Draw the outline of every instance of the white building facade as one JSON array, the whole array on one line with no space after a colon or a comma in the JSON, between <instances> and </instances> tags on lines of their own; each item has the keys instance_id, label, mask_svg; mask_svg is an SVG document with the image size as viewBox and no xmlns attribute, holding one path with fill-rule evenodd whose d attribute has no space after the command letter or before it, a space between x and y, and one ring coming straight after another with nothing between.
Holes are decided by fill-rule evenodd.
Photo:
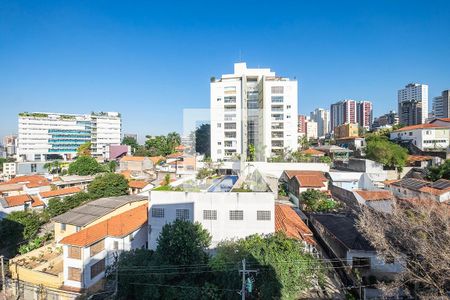
<instances>
[{"instance_id":1,"label":"white building facade","mask_svg":"<svg viewBox=\"0 0 450 300\"><path fill-rule=\"evenodd\" d=\"M312 112L311 111L310 116L311 120L317 122L318 132L318 136L320 137L324 137L329 133L330 123L330 111L322 108L317 108Z\"/></svg>"},{"instance_id":2,"label":"white building facade","mask_svg":"<svg viewBox=\"0 0 450 300\"><path fill-rule=\"evenodd\" d=\"M210 84L211 92L211 157L213 161L224 161L239 157L246 158L249 145L255 146L257 160L264 161L268 158L281 152L286 148L294 150L298 147L297 121L298 109L298 92L297 81L286 78L278 77L269 69L248 69L245 63L235 63L234 68L234 73L224 75L219 79L213 79Z\"/></svg>"},{"instance_id":3,"label":"white building facade","mask_svg":"<svg viewBox=\"0 0 450 300\"><path fill-rule=\"evenodd\" d=\"M156 249L157 243L157 239L164 225L172 222L178 219L188 220L194 222L198 222L212 235L212 240L211 247L214 248L220 241L238 238L243 238L253 234L267 234L275 232L275 217L274 213L275 197L272 192L243 192L239 193L233 192L222 193L218 192L192 192L150 191L149 202L149 213L148 217L149 223L149 249Z\"/></svg>"},{"instance_id":4,"label":"white building facade","mask_svg":"<svg viewBox=\"0 0 450 300\"><path fill-rule=\"evenodd\" d=\"M106 146L110 144L119 144L121 136L121 119L119 113L106 113L86 115L51 113L20 113L18 119L18 142L17 155L20 160L29 161L45 161L49 155L59 155L65 160L69 160L76 156L77 148L81 145L87 142L92 142L92 155L98 157L102 156Z\"/></svg>"},{"instance_id":5,"label":"white building facade","mask_svg":"<svg viewBox=\"0 0 450 300\"><path fill-rule=\"evenodd\" d=\"M399 129L390 133L390 139L393 140L397 139L399 140L410 141L422 151L433 150L447 150L449 146L450 130L449 128L443 127L437 125L431 124L424 124L422 125L410 126Z\"/></svg>"}]
</instances>

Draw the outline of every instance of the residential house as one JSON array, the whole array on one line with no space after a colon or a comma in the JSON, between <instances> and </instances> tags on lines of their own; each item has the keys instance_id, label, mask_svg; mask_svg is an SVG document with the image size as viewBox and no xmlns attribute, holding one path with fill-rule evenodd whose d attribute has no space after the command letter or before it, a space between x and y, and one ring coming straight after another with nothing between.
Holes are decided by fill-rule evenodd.
<instances>
[{"instance_id":1,"label":"residential house","mask_svg":"<svg viewBox=\"0 0 450 300\"><path fill-rule=\"evenodd\" d=\"M389 191L376 189L377 190L355 190L354 193L355 198L359 204L366 205L378 211L386 213L391 213L394 205L394 198L393 194Z\"/></svg>"},{"instance_id":2,"label":"residential house","mask_svg":"<svg viewBox=\"0 0 450 300\"><path fill-rule=\"evenodd\" d=\"M40 200L38 196L31 196L27 194L22 194L24 195L8 196L0 199L0 219L5 217L12 212L17 211L23 211L31 209L43 209L45 204Z\"/></svg>"},{"instance_id":3,"label":"residential house","mask_svg":"<svg viewBox=\"0 0 450 300\"><path fill-rule=\"evenodd\" d=\"M153 173L154 167L153 161L148 158L150 157L136 156L125 156L120 159L120 172L130 172L132 178L137 179L139 178L146 179L150 178Z\"/></svg>"},{"instance_id":4,"label":"residential house","mask_svg":"<svg viewBox=\"0 0 450 300\"><path fill-rule=\"evenodd\" d=\"M58 242L64 237L79 231L87 227L94 225L111 217L141 205L147 202L147 197L135 195L127 195L123 196L102 198L94 200L53 218L54 225L55 241Z\"/></svg>"},{"instance_id":5,"label":"residential house","mask_svg":"<svg viewBox=\"0 0 450 300\"><path fill-rule=\"evenodd\" d=\"M431 124L422 124L409 126L401 128L390 133L390 139L393 140L407 142L411 143L421 151L439 150L446 151L449 146L449 141L450 129L447 127L438 125L433 123Z\"/></svg>"},{"instance_id":6,"label":"residential house","mask_svg":"<svg viewBox=\"0 0 450 300\"><path fill-rule=\"evenodd\" d=\"M132 180L128 182L129 190L129 194L132 195L140 194L141 193L150 190L153 186L153 185L145 181L141 180Z\"/></svg>"},{"instance_id":7,"label":"residential house","mask_svg":"<svg viewBox=\"0 0 450 300\"><path fill-rule=\"evenodd\" d=\"M95 176L89 176L91 175L86 176L74 175L66 175L64 176L54 177L51 183L51 184L59 189L62 189L72 187L77 187L83 190L86 190L88 185L95 179Z\"/></svg>"},{"instance_id":8,"label":"residential house","mask_svg":"<svg viewBox=\"0 0 450 300\"><path fill-rule=\"evenodd\" d=\"M400 198L408 198L430 200L434 200L438 202L448 202L450 199L450 180L440 179L434 182L430 182L425 180L412 178L404 178L400 180L386 181L386 186L394 195Z\"/></svg>"},{"instance_id":9,"label":"residential house","mask_svg":"<svg viewBox=\"0 0 450 300\"><path fill-rule=\"evenodd\" d=\"M344 148L334 145L323 145L313 148L315 149L325 153L328 156L333 160L345 160L349 158L350 153L352 153L352 151L348 149Z\"/></svg>"},{"instance_id":10,"label":"residential house","mask_svg":"<svg viewBox=\"0 0 450 300\"><path fill-rule=\"evenodd\" d=\"M63 270L64 286L80 290L87 289L91 291L95 291L102 287L103 281L106 275L106 268L114 264L121 252L141 248L147 248L147 203L128 210L103 221L74 233L63 238L60 242L63 247L63 253L64 265Z\"/></svg>"},{"instance_id":11,"label":"residential house","mask_svg":"<svg viewBox=\"0 0 450 300\"><path fill-rule=\"evenodd\" d=\"M450 128L450 118L438 118L428 122L431 124L443 127Z\"/></svg>"},{"instance_id":12,"label":"residential house","mask_svg":"<svg viewBox=\"0 0 450 300\"><path fill-rule=\"evenodd\" d=\"M64 198L64 197L73 195L82 191L79 187L70 187L66 188L59 189L43 192L41 192L38 194L41 200L47 205L48 205L48 200L52 198L57 197Z\"/></svg>"}]
</instances>

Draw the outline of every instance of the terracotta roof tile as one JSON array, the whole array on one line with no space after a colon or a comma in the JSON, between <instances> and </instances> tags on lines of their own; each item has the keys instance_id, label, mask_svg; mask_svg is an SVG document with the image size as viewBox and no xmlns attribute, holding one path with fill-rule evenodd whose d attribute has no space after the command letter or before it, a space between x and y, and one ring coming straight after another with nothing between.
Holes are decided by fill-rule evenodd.
<instances>
[{"instance_id":1,"label":"terracotta roof tile","mask_svg":"<svg viewBox=\"0 0 450 300\"><path fill-rule=\"evenodd\" d=\"M29 175L25 176L20 176L13 178L12 179L7 182L9 183L22 183L33 182L37 182L48 181L44 176L36 175Z\"/></svg>"},{"instance_id":2,"label":"terracotta roof tile","mask_svg":"<svg viewBox=\"0 0 450 300\"><path fill-rule=\"evenodd\" d=\"M107 237L123 237L135 231L147 223L147 219L148 213L147 208L147 204L145 204L115 216L114 216L107 220L86 228L64 238L59 242L62 244L66 244L81 247L85 247L90 245Z\"/></svg>"},{"instance_id":3,"label":"terracotta roof tile","mask_svg":"<svg viewBox=\"0 0 450 300\"><path fill-rule=\"evenodd\" d=\"M356 190L355 192L361 196L364 200L369 201L374 201L389 200L393 199L393 196L391 192L386 190Z\"/></svg>"},{"instance_id":4,"label":"terracotta roof tile","mask_svg":"<svg viewBox=\"0 0 450 300\"><path fill-rule=\"evenodd\" d=\"M26 184L26 187L31 188L35 188L39 187L48 186L50 185L50 182L46 181L41 181L39 182L31 182Z\"/></svg>"},{"instance_id":5,"label":"terracotta roof tile","mask_svg":"<svg viewBox=\"0 0 450 300\"><path fill-rule=\"evenodd\" d=\"M410 163L418 161L426 161L431 160L434 158L430 156L413 155L408 155L407 160Z\"/></svg>"},{"instance_id":6,"label":"terracotta roof tile","mask_svg":"<svg viewBox=\"0 0 450 300\"><path fill-rule=\"evenodd\" d=\"M67 188L59 189L45 192L41 192L40 195L43 199L44 198L54 197L67 195L74 194L82 191L81 190L79 187L69 187Z\"/></svg>"},{"instance_id":7,"label":"terracotta roof tile","mask_svg":"<svg viewBox=\"0 0 450 300\"><path fill-rule=\"evenodd\" d=\"M149 157L139 156L125 156L121 158L120 161L136 161L140 162L144 161L144 160Z\"/></svg>"},{"instance_id":8,"label":"terracotta roof tile","mask_svg":"<svg viewBox=\"0 0 450 300\"><path fill-rule=\"evenodd\" d=\"M36 207L43 206L46 204L43 202L42 202L38 196L31 196L32 200L32 207Z\"/></svg>"},{"instance_id":9,"label":"terracotta roof tile","mask_svg":"<svg viewBox=\"0 0 450 300\"><path fill-rule=\"evenodd\" d=\"M316 243L313 238L313 234L306 224L305 224L297 214L290 206L283 204L275 204L275 230L278 232L285 232L286 236L307 242L308 244L315 245Z\"/></svg>"},{"instance_id":10,"label":"terracotta roof tile","mask_svg":"<svg viewBox=\"0 0 450 300\"><path fill-rule=\"evenodd\" d=\"M433 124L427 123L425 124L420 124L409 126L404 127L394 131L393 132L407 131L411 130L424 129L430 129L434 128L438 129L441 128L445 128L445 127Z\"/></svg>"},{"instance_id":11,"label":"terracotta roof tile","mask_svg":"<svg viewBox=\"0 0 450 300\"><path fill-rule=\"evenodd\" d=\"M165 159L165 157L161 156L152 156L154 157L149 157L149 158L153 163L154 165L158 163L160 161L166 160Z\"/></svg>"},{"instance_id":12,"label":"terracotta roof tile","mask_svg":"<svg viewBox=\"0 0 450 300\"><path fill-rule=\"evenodd\" d=\"M321 156L325 155L325 153L321 151L311 148L308 149L301 152L301 153L306 155L310 155L314 156L315 155L323 155Z\"/></svg>"},{"instance_id":13,"label":"terracotta roof tile","mask_svg":"<svg viewBox=\"0 0 450 300\"><path fill-rule=\"evenodd\" d=\"M324 174L320 171L316 171L298 170L286 170L283 172L285 172L289 179L297 175L311 175Z\"/></svg>"},{"instance_id":14,"label":"terracotta roof tile","mask_svg":"<svg viewBox=\"0 0 450 300\"><path fill-rule=\"evenodd\" d=\"M141 189L147 186L148 184L147 182L140 180L133 180L128 182L128 186L132 188L137 188Z\"/></svg>"},{"instance_id":15,"label":"terracotta roof tile","mask_svg":"<svg viewBox=\"0 0 450 300\"><path fill-rule=\"evenodd\" d=\"M302 187L314 187L318 188L325 187L326 185L327 180L323 173L324 172L316 171L297 171L294 175L301 188Z\"/></svg>"},{"instance_id":16,"label":"terracotta roof tile","mask_svg":"<svg viewBox=\"0 0 450 300\"><path fill-rule=\"evenodd\" d=\"M21 195L11 196L5 197L5 201L6 201L9 207L12 207L24 205L27 202L31 202L32 206L33 207L40 206L44 205L44 203L38 199L27 194L23 194L25 195Z\"/></svg>"},{"instance_id":17,"label":"terracotta roof tile","mask_svg":"<svg viewBox=\"0 0 450 300\"><path fill-rule=\"evenodd\" d=\"M167 155L167 158L177 158L183 156L183 153L181 152L178 152L174 153Z\"/></svg>"}]
</instances>

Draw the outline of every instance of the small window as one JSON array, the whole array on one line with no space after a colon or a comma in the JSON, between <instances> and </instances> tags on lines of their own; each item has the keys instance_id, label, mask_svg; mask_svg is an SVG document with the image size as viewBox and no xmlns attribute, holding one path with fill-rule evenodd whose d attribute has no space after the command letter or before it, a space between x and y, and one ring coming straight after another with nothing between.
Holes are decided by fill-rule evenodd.
<instances>
[{"instance_id":1,"label":"small window","mask_svg":"<svg viewBox=\"0 0 450 300\"><path fill-rule=\"evenodd\" d=\"M81 259L81 249L80 247L72 246L68 246L68 257L70 258L77 259Z\"/></svg>"},{"instance_id":2,"label":"small window","mask_svg":"<svg viewBox=\"0 0 450 300\"><path fill-rule=\"evenodd\" d=\"M76 232L80 231L81 229L81 227L80 226L76 226Z\"/></svg>"},{"instance_id":3,"label":"small window","mask_svg":"<svg viewBox=\"0 0 450 300\"><path fill-rule=\"evenodd\" d=\"M90 246L90 255L91 257L99 253L105 249L104 246L105 245L104 240L102 240Z\"/></svg>"},{"instance_id":4,"label":"small window","mask_svg":"<svg viewBox=\"0 0 450 300\"><path fill-rule=\"evenodd\" d=\"M221 128L221 123L217 123L217 128Z\"/></svg>"},{"instance_id":5,"label":"small window","mask_svg":"<svg viewBox=\"0 0 450 300\"><path fill-rule=\"evenodd\" d=\"M113 250L118 250L119 248L119 242L118 241L114 241L113 244Z\"/></svg>"},{"instance_id":6,"label":"small window","mask_svg":"<svg viewBox=\"0 0 450 300\"><path fill-rule=\"evenodd\" d=\"M176 219L188 221L186 220L189 220L189 209L176 209Z\"/></svg>"},{"instance_id":7,"label":"small window","mask_svg":"<svg viewBox=\"0 0 450 300\"><path fill-rule=\"evenodd\" d=\"M219 142L216 144L220 145L223 143Z\"/></svg>"},{"instance_id":8,"label":"small window","mask_svg":"<svg viewBox=\"0 0 450 300\"><path fill-rule=\"evenodd\" d=\"M81 275L82 273L80 268L68 267L68 279L74 281L81 282Z\"/></svg>"},{"instance_id":9,"label":"small window","mask_svg":"<svg viewBox=\"0 0 450 300\"><path fill-rule=\"evenodd\" d=\"M368 269L370 269L370 258L366 257L353 257L352 261L353 265L353 268Z\"/></svg>"},{"instance_id":10,"label":"small window","mask_svg":"<svg viewBox=\"0 0 450 300\"><path fill-rule=\"evenodd\" d=\"M271 87L271 93L276 94L282 94L284 91L284 87L282 86L275 86Z\"/></svg>"},{"instance_id":11,"label":"small window","mask_svg":"<svg viewBox=\"0 0 450 300\"><path fill-rule=\"evenodd\" d=\"M291 107L291 105L287 105L287 109L290 109Z\"/></svg>"},{"instance_id":12,"label":"small window","mask_svg":"<svg viewBox=\"0 0 450 300\"><path fill-rule=\"evenodd\" d=\"M220 97L218 98L217 99L218 102L222 100L221 99Z\"/></svg>"},{"instance_id":13,"label":"small window","mask_svg":"<svg viewBox=\"0 0 450 300\"><path fill-rule=\"evenodd\" d=\"M152 217L157 218L164 218L164 208L152 208Z\"/></svg>"},{"instance_id":14,"label":"small window","mask_svg":"<svg viewBox=\"0 0 450 300\"><path fill-rule=\"evenodd\" d=\"M260 221L267 221L271 220L271 211L262 211L258 210L257 213L257 220Z\"/></svg>"},{"instance_id":15,"label":"small window","mask_svg":"<svg viewBox=\"0 0 450 300\"><path fill-rule=\"evenodd\" d=\"M61 231L65 231L66 229L66 224L65 223L61 223L60 225L60 229Z\"/></svg>"},{"instance_id":16,"label":"small window","mask_svg":"<svg viewBox=\"0 0 450 300\"><path fill-rule=\"evenodd\" d=\"M93 279L94 278L105 270L105 259L103 259L99 261L98 262L91 266L91 279Z\"/></svg>"},{"instance_id":17,"label":"small window","mask_svg":"<svg viewBox=\"0 0 450 300\"><path fill-rule=\"evenodd\" d=\"M203 219L206 220L217 220L217 210L203 210Z\"/></svg>"},{"instance_id":18,"label":"small window","mask_svg":"<svg viewBox=\"0 0 450 300\"><path fill-rule=\"evenodd\" d=\"M243 220L243 211L241 210L230 210L229 212L229 216L230 220Z\"/></svg>"}]
</instances>

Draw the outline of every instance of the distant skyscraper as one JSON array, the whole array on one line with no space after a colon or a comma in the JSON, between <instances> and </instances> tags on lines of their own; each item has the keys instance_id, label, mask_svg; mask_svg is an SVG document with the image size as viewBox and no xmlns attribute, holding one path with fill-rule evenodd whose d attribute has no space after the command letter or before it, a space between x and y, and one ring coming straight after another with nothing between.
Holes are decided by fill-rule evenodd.
<instances>
[{"instance_id":1,"label":"distant skyscraper","mask_svg":"<svg viewBox=\"0 0 450 300\"><path fill-rule=\"evenodd\" d=\"M3 138L3 143L5 155L10 157L15 155L16 154L17 140L17 135L8 135Z\"/></svg>"},{"instance_id":2,"label":"distant skyscraper","mask_svg":"<svg viewBox=\"0 0 450 300\"><path fill-rule=\"evenodd\" d=\"M442 96L434 97L433 102L433 116L436 118L449 118L450 116L450 104L449 106L450 98L450 90L444 90L441 95Z\"/></svg>"},{"instance_id":3,"label":"distant skyscraper","mask_svg":"<svg viewBox=\"0 0 450 300\"><path fill-rule=\"evenodd\" d=\"M330 121L330 111L322 108L317 108L312 112L310 114L311 120L316 122L317 123L318 131L318 137L322 137L329 133Z\"/></svg>"},{"instance_id":4,"label":"distant skyscraper","mask_svg":"<svg viewBox=\"0 0 450 300\"><path fill-rule=\"evenodd\" d=\"M245 160L250 144L255 146L257 160L265 160L274 155L279 155L286 148L294 150L298 149L298 93L298 84L296 80L278 76L268 68L247 68L246 63L235 63L233 74L225 74L219 79L212 78L210 85L211 117L211 157L213 161L226 160L238 157Z\"/></svg>"},{"instance_id":5,"label":"distant skyscraper","mask_svg":"<svg viewBox=\"0 0 450 300\"><path fill-rule=\"evenodd\" d=\"M304 115L298 115L298 132L300 136L306 134L306 116Z\"/></svg>"},{"instance_id":6,"label":"distant skyscraper","mask_svg":"<svg viewBox=\"0 0 450 300\"><path fill-rule=\"evenodd\" d=\"M398 91L398 110L399 118L400 123L407 126L425 123L428 116L428 85L415 83L411 83L407 85L406 84L405 88Z\"/></svg>"},{"instance_id":7,"label":"distant skyscraper","mask_svg":"<svg viewBox=\"0 0 450 300\"><path fill-rule=\"evenodd\" d=\"M331 105L331 110L330 114L331 122L331 132L337 126L348 123L356 123L360 126L369 129L371 125L372 121L372 103L369 101L360 101L358 102L354 100L348 99L336 103Z\"/></svg>"},{"instance_id":8,"label":"distant skyscraper","mask_svg":"<svg viewBox=\"0 0 450 300\"><path fill-rule=\"evenodd\" d=\"M399 119L398 114L394 111L390 111L390 112L379 117L375 118L375 121L374 119L372 128L377 128L382 127L388 125L395 125L399 124Z\"/></svg>"}]
</instances>

